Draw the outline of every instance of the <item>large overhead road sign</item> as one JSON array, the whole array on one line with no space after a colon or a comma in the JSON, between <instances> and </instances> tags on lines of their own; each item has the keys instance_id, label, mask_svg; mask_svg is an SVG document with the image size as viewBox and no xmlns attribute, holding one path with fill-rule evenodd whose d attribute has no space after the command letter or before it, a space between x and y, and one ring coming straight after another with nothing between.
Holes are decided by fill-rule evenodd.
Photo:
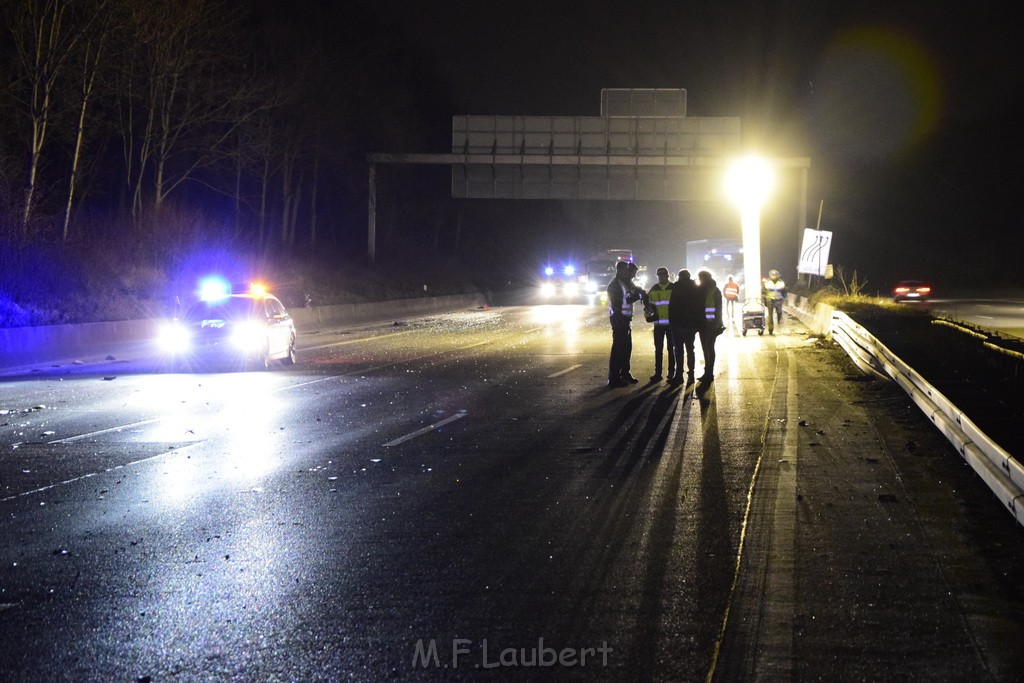
<instances>
[{"instance_id":1,"label":"large overhead road sign","mask_svg":"<svg viewBox=\"0 0 1024 683\"><path fill-rule=\"evenodd\" d=\"M368 254L374 259L376 220L376 165L381 164L449 165L452 172L452 196L457 198L703 201L721 201L721 172L730 161L744 152L740 119L735 117L686 117L686 91L681 89L603 89L600 116L498 116L460 115L453 117L451 154L369 154L369 203ZM771 162L779 169L795 169L801 172L800 229L805 228L808 157L772 158Z\"/></svg>"},{"instance_id":2,"label":"large overhead road sign","mask_svg":"<svg viewBox=\"0 0 1024 683\"><path fill-rule=\"evenodd\" d=\"M720 158L738 155L742 148L740 118L686 117L618 117L458 116L453 118L452 154L461 154L466 163L452 165L452 196L462 198L586 199L635 200L720 200L716 168L721 166Z\"/></svg>"}]
</instances>

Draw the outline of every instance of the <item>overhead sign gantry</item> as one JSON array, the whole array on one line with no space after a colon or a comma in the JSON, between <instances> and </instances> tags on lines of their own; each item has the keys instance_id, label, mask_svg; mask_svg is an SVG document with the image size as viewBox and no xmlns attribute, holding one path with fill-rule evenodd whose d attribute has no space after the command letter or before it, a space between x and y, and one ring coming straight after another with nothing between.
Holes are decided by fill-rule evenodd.
<instances>
[{"instance_id":1,"label":"overhead sign gantry","mask_svg":"<svg viewBox=\"0 0 1024 683\"><path fill-rule=\"evenodd\" d=\"M498 116L460 115L453 117L451 153L441 154L369 154L369 199L368 256L375 258L376 222L376 165L381 164L413 164L450 165L453 198L622 200L639 201L721 201L722 172L730 161L744 153L739 117L687 117L685 89L604 89L601 93L601 117ZM771 162L780 169L798 169L801 174L800 230L805 228L808 158L775 158Z\"/></svg>"}]
</instances>

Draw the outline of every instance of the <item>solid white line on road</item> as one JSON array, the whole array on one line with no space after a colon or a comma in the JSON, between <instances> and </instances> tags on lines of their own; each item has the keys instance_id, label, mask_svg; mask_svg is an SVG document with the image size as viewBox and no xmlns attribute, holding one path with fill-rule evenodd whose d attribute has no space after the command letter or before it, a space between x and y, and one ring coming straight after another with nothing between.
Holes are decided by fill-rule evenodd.
<instances>
[{"instance_id":1,"label":"solid white line on road","mask_svg":"<svg viewBox=\"0 0 1024 683\"><path fill-rule=\"evenodd\" d=\"M448 417L438 422L405 435L397 439L383 444L384 447L388 447L398 445L422 435L429 433L447 424L466 417L468 413L464 411Z\"/></svg>"},{"instance_id":2,"label":"solid white line on road","mask_svg":"<svg viewBox=\"0 0 1024 683\"><path fill-rule=\"evenodd\" d=\"M560 371L554 373L547 376L549 378L555 378L568 373L583 366L580 364L575 364L570 367Z\"/></svg>"}]
</instances>

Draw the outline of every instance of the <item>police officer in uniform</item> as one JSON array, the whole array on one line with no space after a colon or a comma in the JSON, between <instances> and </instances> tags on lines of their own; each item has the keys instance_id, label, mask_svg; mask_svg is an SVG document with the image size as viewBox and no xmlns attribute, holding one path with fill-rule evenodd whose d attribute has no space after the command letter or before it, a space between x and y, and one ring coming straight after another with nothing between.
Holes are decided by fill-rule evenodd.
<instances>
[{"instance_id":1,"label":"police officer in uniform","mask_svg":"<svg viewBox=\"0 0 1024 683\"><path fill-rule=\"evenodd\" d=\"M609 361L608 387L623 387L639 381L630 374L630 361L632 349L631 324L633 313L633 302L641 300L640 289L633 284L630 272L630 264L620 260L616 265L616 275L609 283L606 290L609 310L609 316L612 333L612 344Z\"/></svg>"}]
</instances>

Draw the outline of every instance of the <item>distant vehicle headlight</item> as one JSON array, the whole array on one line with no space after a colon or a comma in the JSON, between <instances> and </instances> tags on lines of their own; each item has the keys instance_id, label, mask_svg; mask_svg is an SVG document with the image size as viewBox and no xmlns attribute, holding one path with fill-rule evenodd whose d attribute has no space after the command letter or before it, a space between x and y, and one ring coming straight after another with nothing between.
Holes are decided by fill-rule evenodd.
<instances>
[{"instance_id":1,"label":"distant vehicle headlight","mask_svg":"<svg viewBox=\"0 0 1024 683\"><path fill-rule=\"evenodd\" d=\"M551 297L555 295L556 289L554 283L548 282L541 285L540 292L541 296L546 297Z\"/></svg>"},{"instance_id":2,"label":"distant vehicle headlight","mask_svg":"<svg viewBox=\"0 0 1024 683\"><path fill-rule=\"evenodd\" d=\"M265 327L256 321L247 321L237 324L232 333L232 341L237 347L248 350L257 349L261 348L266 340L266 332Z\"/></svg>"},{"instance_id":3,"label":"distant vehicle headlight","mask_svg":"<svg viewBox=\"0 0 1024 683\"><path fill-rule=\"evenodd\" d=\"M175 323L169 323L160 327L158 334L157 341L160 348L164 351L170 353L182 353L188 351L191 345L191 338L188 329L182 325Z\"/></svg>"}]
</instances>

